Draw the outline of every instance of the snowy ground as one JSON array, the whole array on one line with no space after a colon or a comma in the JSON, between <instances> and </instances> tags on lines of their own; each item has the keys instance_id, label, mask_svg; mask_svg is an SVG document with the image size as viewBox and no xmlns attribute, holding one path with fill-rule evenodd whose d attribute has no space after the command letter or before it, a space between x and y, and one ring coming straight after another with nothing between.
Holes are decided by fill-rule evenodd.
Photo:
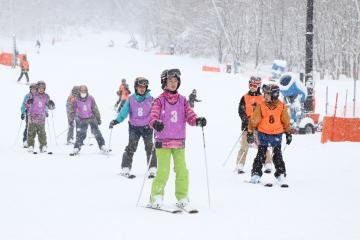
<instances>
[{"instance_id":1,"label":"snowy ground","mask_svg":"<svg viewBox=\"0 0 360 240\"><path fill-rule=\"evenodd\" d=\"M288 173L289 189L269 188L244 183L249 177L252 161L256 153L254 149L250 150L245 175L240 176L233 173L237 148L226 167L221 166L240 133L240 122L237 112L238 102L247 89L247 79L251 72L236 76L223 73L214 74L201 72L201 66L210 60L173 56L160 56L150 52L139 51L123 47L127 39L111 33L116 45L114 49L106 47L110 37L106 35L94 35L65 40L53 46L44 43L40 55L34 54L34 43L18 42L19 50L26 49L30 62L30 77L32 81L45 80L47 84L47 91L58 107L49 118L48 143L54 155L30 155L21 148L21 139L14 143L20 123L20 104L29 87L15 82L20 72L0 65L2 115L0 122L2 127L0 143L1 158L0 163L0 239L8 240L29 239L44 240L79 239L246 239L359 239L360 192L358 171L360 167L359 143L320 143L321 135L295 136L292 144L286 148L284 155ZM58 146L54 142L53 123L57 135L67 128L65 101L73 85L87 84L90 92L95 98L102 114L101 130L107 143L109 138L108 124L114 117L113 105L116 100L116 91L122 77L127 78L131 85L135 77L142 76L149 78L153 96L160 94L160 73L164 68L180 67L182 74L181 93L187 96L193 88L198 88L198 97L204 101L197 104L195 109L199 116L207 117L209 125L205 128L206 150L208 158L211 195L211 209L208 203L201 128L187 128L187 161L190 172L190 196L192 204L201 211L198 215L174 215L135 207L145 171L145 155L142 141L135 156L133 171L138 177L132 181L118 176L123 151L127 143L127 122L117 125L113 131L111 147L113 151L109 157L100 154L94 139L86 140L87 145L92 142L94 146L85 146L80 156L71 158L67 155L73 149L65 144L65 135L58 138ZM325 87L329 86L331 94L330 101L334 101L335 91L345 92L348 88L351 94L353 82L322 81L317 83L317 96L319 113L324 114L325 102ZM169 204L175 203L174 192L174 176L172 172L166 191L165 201ZM147 204L151 181L147 180L141 203ZM266 180L274 180L273 175L265 175Z\"/></svg>"}]
</instances>

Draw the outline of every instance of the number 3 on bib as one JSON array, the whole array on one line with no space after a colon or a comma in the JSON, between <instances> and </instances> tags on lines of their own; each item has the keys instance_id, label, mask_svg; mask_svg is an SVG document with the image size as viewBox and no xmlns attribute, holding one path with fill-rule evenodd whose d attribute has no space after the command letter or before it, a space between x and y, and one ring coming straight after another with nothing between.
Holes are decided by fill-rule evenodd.
<instances>
[{"instance_id":1,"label":"number 3 on bib","mask_svg":"<svg viewBox=\"0 0 360 240\"><path fill-rule=\"evenodd\" d=\"M171 122L176 123L177 121L177 111L172 111L171 114Z\"/></svg>"}]
</instances>

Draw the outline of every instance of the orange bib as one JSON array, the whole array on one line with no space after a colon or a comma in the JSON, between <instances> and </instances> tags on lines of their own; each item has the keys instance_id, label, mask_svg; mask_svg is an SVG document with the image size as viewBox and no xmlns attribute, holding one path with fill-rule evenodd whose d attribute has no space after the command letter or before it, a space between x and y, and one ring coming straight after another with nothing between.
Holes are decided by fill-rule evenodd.
<instances>
[{"instance_id":1,"label":"orange bib","mask_svg":"<svg viewBox=\"0 0 360 240\"><path fill-rule=\"evenodd\" d=\"M246 94L245 96L244 94L245 105L245 109L246 115L250 118L252 115L257 105L260 105L264 100L263 95L253 96Z\"/></svg>"},{"instance_id":2,"label":"orange bib","mask_svg":"<svg viewBox=\"0 0 360 240\"><path fill-rule=\"evenodd\" d=\"M281 102L277 105L275 109L271 110L265 103L265 102L260 103L262 118L258 126L258 131L268 134L279 134L284 132L284 130L283 126L281 122L281 115L284 108L284 104Z\"/></svg>"}]
</instances>

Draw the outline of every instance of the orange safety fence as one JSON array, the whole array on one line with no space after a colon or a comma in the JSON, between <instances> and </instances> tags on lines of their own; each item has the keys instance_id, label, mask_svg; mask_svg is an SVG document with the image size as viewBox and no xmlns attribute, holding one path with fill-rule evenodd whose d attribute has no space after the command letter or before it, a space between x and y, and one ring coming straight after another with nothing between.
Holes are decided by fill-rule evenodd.
<instances>
[{"instance_id":1,"label":"orange safety fence","mask_svg":"<svg viewBox=\"0 0 360 240\"><path fill-rule=\"evenodd\" d=\"M340 142L347 141L356 142L360 142L360 118L342 118L333 116L331 117L324 117L323 122L322 134L321 139L321 143L326 143L327 141Z\"/></svg>"},{"instance_id":2,"label":"orange safety fence","mask_svg":"<svg viewBox=\"0 0 360 240\"><path fill-rule=\"evenodd\" d=\"M319 122L320 114L314 113L308 113L310 114L305 114L305 117L309 117L313 120L315 124L318 124Z\"/></svg>"},{"instance_id":3,"label":"orange safety fence","mask_svg":"<svg viewBox=\"0 0 360 240\"><path fill-rule=\"evenodd\" d=\"M13 54L11 53L1 53L0 56L0 64L8 66L12 66L13 64Z\"/></svg>"},{"instance_id":4,"label":"orange safety fence","mask_svg":"<svg viewBox=\"0 0 360 240\"><path fill-rule=\"evenodd\" d=\"M220 68L218 67L204 66L202 67L202 71L216 72L220 72Z\"/></svg>"}]
</instances>

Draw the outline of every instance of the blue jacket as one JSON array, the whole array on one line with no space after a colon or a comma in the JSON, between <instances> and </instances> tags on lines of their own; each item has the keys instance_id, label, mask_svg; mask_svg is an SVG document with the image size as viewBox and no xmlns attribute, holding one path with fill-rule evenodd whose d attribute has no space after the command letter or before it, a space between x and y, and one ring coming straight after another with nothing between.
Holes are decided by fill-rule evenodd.
<instances>
[{"instance_id":1,"label":"blue jacket","mask_svg":"<svg viewBox=\"0 0 360 240\"><path fill-rule=\"evenodd\" d=\"M130 112L130 97L126 100L126 101L118 115L116 119L119 123L123 122L126 119ZM135 96L134 97L137 102L141 102L145 100L147 98L152 98L152 96L150 94L150 90L147 90L144 96L141 96L135 93L130 96Z\"/></svg>"},{"instance_id":2,"label":"blue jacket","mask_svg":"<svg viewBox=\"0 0 360 240\"><path fill-rule=\"evenodd\" d=\"M27 93L24 97L21 107L21 113L25 113L26 109L26 106L25 105L28 99L31 95L31 93Z\"/></svg>"}]
</instances>

